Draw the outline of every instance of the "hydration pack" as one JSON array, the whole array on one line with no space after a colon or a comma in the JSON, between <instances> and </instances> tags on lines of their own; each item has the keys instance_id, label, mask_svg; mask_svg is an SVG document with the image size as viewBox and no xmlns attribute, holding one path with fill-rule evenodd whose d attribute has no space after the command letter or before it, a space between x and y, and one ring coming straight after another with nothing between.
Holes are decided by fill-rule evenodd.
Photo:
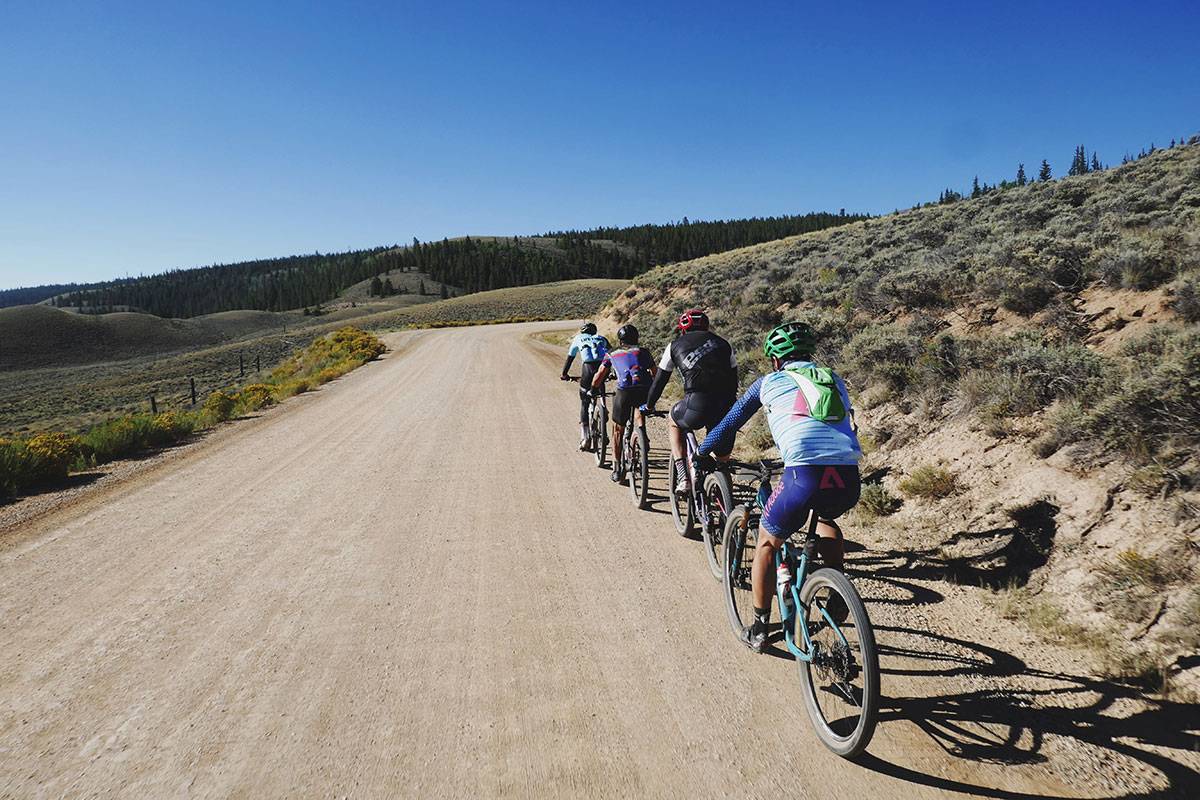
<instances>
[{"instance_id":1,"label":"hydration pack","mask_svg":"<svg viewBox=\"0 0 1200 800\"><path fill-rule=\"evenodd\" d=\"M788 366L783 370L797 385L803 404L798 399L796 411L811 418L827 423L839 423L847 417L847 411L837 385L834 372L826 367L810 366L806 367Z\"/></svg>"}]
</instances>

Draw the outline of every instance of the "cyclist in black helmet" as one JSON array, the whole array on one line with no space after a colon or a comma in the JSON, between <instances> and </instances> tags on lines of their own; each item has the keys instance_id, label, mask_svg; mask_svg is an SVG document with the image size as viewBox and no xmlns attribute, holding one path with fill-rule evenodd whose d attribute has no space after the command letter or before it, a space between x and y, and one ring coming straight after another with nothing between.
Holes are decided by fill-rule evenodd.
<instances>
[{"instance_id":1,"label":"cyclist in black helmet","mask_svg":"<svg viewBox=\"0 0 1200 800\"><path fill-rule=\"evenodd\" d=\"M589 446L588 425L588 409L592 380L602 360L609 348L608 340L603 336L598 334L596 325L591 322L586 322L571 342L561 376L562 381L570 380L568 373L575 357L579 355L582 361L579 392L581 404L580 415L580 451L587 450Z\"/></svg>"},{"instance_id":2,"label":"cyclist in black helmet","mask_svg":"<svg viewBox=\"0 0 1200 800\"><path fill-rule=\"evenodd\" d=\"M614 399L612 419L613 433L614 468L611 477L614 482L620 482L625 478L621 470L624 428L630 421L636 409L646 401L651 381L656 371L650 352L638 346L639 336L637 328L630 323L621 327L617 333L619 348L606 354L592 382L593 389L600 392L610 372L616 373L617 389Z\"/></svg>"}]
</instances>

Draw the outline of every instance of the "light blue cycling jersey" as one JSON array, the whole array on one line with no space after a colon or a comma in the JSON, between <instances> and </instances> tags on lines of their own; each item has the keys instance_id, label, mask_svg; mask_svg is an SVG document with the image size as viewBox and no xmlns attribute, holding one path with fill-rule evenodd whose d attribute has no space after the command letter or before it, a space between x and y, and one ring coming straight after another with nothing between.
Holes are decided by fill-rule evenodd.
<instances>
[{"instance_id":1,"label":"light blue cycling jersey","mask_svg":"<svg viewBox=\"0 0 1200 800\"><path fill-rule=\"evenodd\" d=\"M572 358L579 354L583 363L599 362L608 351L609 343L604 336L597 334L587 334L581 332L575 336L569 347L568 354Z\"/></svg>"},{"instance_id":2,"label":"light blue cycling jersey","mask_svg":"<svg viewBox=\"0 0 1200 800\"><path fill-rule=\"evenodd\" d=\"M757 379L717 426L710 431L700 448L702 454L731 451L735 434L761 406L765 411L769 427L786 466L817 465L845 465L859 463L862 454L850 417L851 404L844 383L840 377L834 376L837 389L847 413L844 419L836 423L822 421L809 416L807 403L796 382L782 371L775 371ZM817 366L811 362L797 361L783 365L802 368Z\"/></svg>"}]
</instances>

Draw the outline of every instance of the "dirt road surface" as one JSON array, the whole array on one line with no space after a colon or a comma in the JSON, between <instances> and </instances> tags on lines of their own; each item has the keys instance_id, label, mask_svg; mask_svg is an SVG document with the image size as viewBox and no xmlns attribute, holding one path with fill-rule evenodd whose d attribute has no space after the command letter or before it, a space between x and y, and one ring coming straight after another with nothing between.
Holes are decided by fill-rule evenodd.
<instances>
[{"instance_id":1,"label":"dirt road surface","mask_svg":"<svg viewBox=\"0 0 1200 800\"><path fill-rule=\"evenodd\" d=\"M1046 766L985 763L951 754L923 721L888 712L863 765L843 761L823 750L809 729L792 661L752 654L735 643L699 544L676 536L663 506L639 513L587 456L576 452L575 391L555 379L560 356L526 336L559 323L394 334L388 356L214 443L103 498L40 519L0 541L0 795L7 797L385 797L934 797L965 788L978 797L1073 796ZM938 682L897 648L884 658L884 703L938 692ZM906 619L902 604L871 606L881 627Z\"/></svg>"}]
</instances>

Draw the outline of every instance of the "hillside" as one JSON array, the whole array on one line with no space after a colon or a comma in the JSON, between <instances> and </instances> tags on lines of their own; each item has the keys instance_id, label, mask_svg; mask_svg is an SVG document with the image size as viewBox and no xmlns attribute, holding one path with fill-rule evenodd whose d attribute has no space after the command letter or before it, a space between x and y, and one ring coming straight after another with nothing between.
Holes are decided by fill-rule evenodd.
<instances>
[{"instance_id":1,"label":"hillside","mask_svg":"<svg viewBox=\"0 0 1200 800\"><path fill-rule=\"evenodd\" d=\"M578 317L590 312L628 284L624 281L582 280L498 290L415 305L377 307L378 303L341 308L319 317L263 312L231 312L193 320L163 320L147 315L78 315L40 305L0 311L0 354L7 362L36 360L36 367L0 369L0 435L46 430L75 430L148 405L148 398L154 394L161 408L181 407L188 402L189 379L195 378L199 395L243 381L242 362L251 376L256 357L266 371L295 350L348 323L373 332L405 327L427 327L503 321L515 318L557 319ZM15 314L38 319L51 315L48 329L67 324L35 353L21 353L20 341L29 350L28 340L13 339L2 325ZM21 331L37 327L29 318L19 321ZM169 344L181 345L171 353L161 349ZM79 363L85 354L92 356L91 363ZM266 320L255 328L255 320Z\"/></svg>"},{"instance_id":2,"label":"hillside","mask_svg":"<svg viewBox=\"0 0 1200 800\"><path fill-rule=\"evenodd\" d=\"M1200 326L1200 145L1162 150L1127 165L1090 174L994 191L980 198L924 208L651 270L606 308L608 324L634 320L658 347L668 339L672 315L693 304L711 309L716 328L738 345L747 383L767 366L760 350L763 332L786 318L809 320L823 335L818 357L846 374L857 402L871 482L851 525L870 543L903 559L911 572L993 589L993 613L1010 614L1044 640L1074 644L1104 673L1162 690L1166 685L1200 691L1200 672L1192 656L1200 643L1200 534ZM752 451L769 442L760 422L740 439Z\"/></svg>"},{"instance_id":3,"label":"hillside","mask_svg":"<svg viewBox=\"0 0 1200 800\"><path fill-rule=\"evenodd\" d=\"M44 301L60 307L104 314L116 310L140 311L168 318L190 318L230 310L289 311L329 303L351 287L367 283L375 276L421 273L425 279L466 293L584 278L630 278L656 264L848 223L863 217L840 212L708 222L690 222L565 232L538 237L462 237L330 254L301 255L169 271L158 274L82 286L44 286L0 292L0 306Z\"/></svg>"}]
</instances>

